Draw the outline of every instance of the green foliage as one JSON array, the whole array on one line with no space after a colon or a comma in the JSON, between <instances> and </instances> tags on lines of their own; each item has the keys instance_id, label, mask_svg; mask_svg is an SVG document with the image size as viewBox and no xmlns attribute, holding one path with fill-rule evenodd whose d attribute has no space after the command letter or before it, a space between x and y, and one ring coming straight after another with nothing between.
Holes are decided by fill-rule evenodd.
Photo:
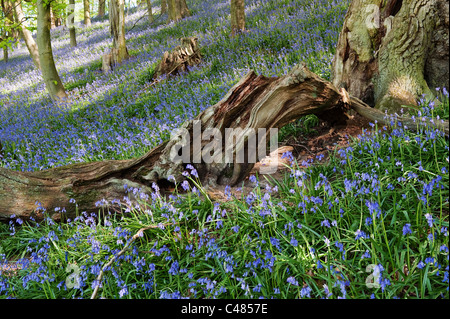
<instances>
[{"instance_id":1,"label":"green foliage","mask_svg":"<svg viewBox=\"0 0 450 319\"><path fill-rule=\"evenodd\" d=\"M313 134L316 132L313 128L319 124L319 120L317 116L313 114L309 114L293 122L286 125L280 129L279 136L279 141L285 140L288 136L308 135Z\"/></svg>"}]
</instances>

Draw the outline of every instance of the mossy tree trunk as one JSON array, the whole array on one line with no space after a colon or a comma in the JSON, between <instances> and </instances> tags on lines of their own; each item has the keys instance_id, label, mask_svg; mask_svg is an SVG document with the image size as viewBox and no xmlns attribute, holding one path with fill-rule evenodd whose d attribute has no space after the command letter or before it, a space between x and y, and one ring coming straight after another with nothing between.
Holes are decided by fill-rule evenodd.
<instances>
[{"instance_id":1,"label":"mossy tree trunk","mask_svg":"<svg viewBox=\"0 0 450 319\"><path fill-rule=\"evenodd\" d=\"M244 31L245 29L245 1L243 0L231 0L231 4L230 8L231 14L231 31L232 35L236 35L236 34Z\"/></svg>"},{"instance_id":2,"label":"mossy tree trunk","mask_svg":"<svg viewBox=\"0 0 450 319\"><path fill-rule=\"evenodd\" d=\"M178 21L184 18L185 17L190 16L190 12L187 6L186 1L187 0L166 0L168 7L168 20L171 21Z\"/></svg>"},{"instance_id":3,"label":"mossy tree trunk","mask_svg":"<svg viewBox=\"0 0 450 319\"><path fill-rule=\"evenodd\" d=\"M148 19L149 23L152 23L153 21L153 16L152 9L151 0L146 0L147 7L147 11Z\"/></svg>"},{"instance_id":4,"label":"mossy tree trunk","mask_svg":"<svg viewBox=\"0 0 450 319\"><path fill-rule=\"evenodd\" d=\"M113 38L113 46L110 52L103 55L102 60L102 69L105 73L111 70L115 66L113 65L119 64L129 57L128 51L126 46L125 29L125 21L124 4L124 0L110 0L109 11L110 31Z\"/></svg>"},{"instance_id":5,"label":"mossy tree trunk","mask_svg":"<svg viewBox=\"0 0 450 319\"><path fill-rule=\"evenodd\" d=\"M41 70L43 78L50 96L54 99L66 98L67 95L56 68L54 61L51 43L50 32L50 6L48 5L46 0L37 0L37 41Z\"/></svg>"},{"instance_id":6,"label":"mossy tree trunk","mask_svg":"<svg viewBox=\"0 0 450 319\"><path fill-rule=\"evenodd\" d=\"M421 94L432 94L436 87L449 87L449 51L449 4L447 0L412 0L408 1L396 0L353 0L348 10L338 43L337 50L333 66L333 82L335 86L346 88L350 94L379 109L395 113L402 105L415 106Z\"/></svg>"},{"instance_id":7,"label":"mossy tree trunk","mask_svg":"<svg viewBox=\"0 0 450 319\"><path fill-rule=\"evenodd\" d=\"M89 26L91 26L90 7L90 1L88 0L83 0L83 4L84 20L84 25L88 27Z\"/></svg>"},{"instance_id":8,"label":"mossy tree trunk","mask_svg":"<svg viewBox=\"0 0 450 319\"><path fill-rule=\"evenodd\" d=\"M106 0L99 0L98 3L98 16L100 17L104 17L105 14Z\"/></svg>"},{"instance_id":9,"label":"mossy tree trunk","mask_svg":"<svg viewBox=\"0 0 450 319\"><path fill-rule=\"evenodd\" d=\"M71 47L75 47L77 46L76 35L76 31L74 23L75 4L75 0L69 0L68 13L68 20L67 22L69 30L70 39L70 43Z\"/></svg>"},{"instance_id":10,"label":"mossy tree trunk","mask_svg":"<svg viewBox=\"0 0 450 319\"><path fill-rule=\"evenodd\" d=\"M3 41L10 41L10 38L12 34L10 27L14 24L13 13L12 7L10 2L6 0L1 0L2 18L4 23L4 27L2 31L0 28L1 31L0 36L0 38L6 39ZM9 59L9 53L8 46L6 45L4 46L3 47L3 59L5 63L7 63Z\"/></svg>"}]
</instances>

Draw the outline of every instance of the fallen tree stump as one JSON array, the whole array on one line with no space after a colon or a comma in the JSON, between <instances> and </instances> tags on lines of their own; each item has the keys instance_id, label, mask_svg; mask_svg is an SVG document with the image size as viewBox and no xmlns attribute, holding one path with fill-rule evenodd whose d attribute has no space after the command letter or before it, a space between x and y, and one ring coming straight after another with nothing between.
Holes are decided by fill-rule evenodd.
<instances>
[{"instance_id":1,"label":"fallen tree stump","mask_svg":"<svg viewBox=\"0 0 450 319\"><path fill-rule=\"evenodd\" d=\"M66 216L72 218L75 214L76 205L79 212L88 211L98 211L98 204L104 200L121 199L127 195L124 185L150 192L153 183L161 185L173 182L172 178L178 183L185 179L183 174L189 162L197 171L199 180L205 185L236 185L245 179L257 161L266 156L266 138L272 128L280 128L289 122L308 114L315 114L320 118L338 124L346 120L345 111L351 107L363 116L382 122L385 114L379 110L373 109L363 102L351 96L344 90L339 91L332 83L321 78L307 69L304 65L294 67L286 76L268 78L251 71L232 87L226 95L216 104L206 109L195 118L182 126L181 132L139 158L127 160L109 160L98 162L76 164L34 172L18 172L0 167L0 220L8 220L12 214L25 220L32 216L37 220L43 219L44 207L50 216L56 220L61 219L61 208L65 208ZM214 141L214 136L207 138L200 137L198 130L200 124L202 132L214 131L226 135L228 128L238 132L229 144L222 140ZM253 152L259 155L256 161L250 161L252 154L245 154L249 149L250 141L249 132L265 129L264 134L258 141ZM448 122L442 123L426 123L440 127L448 134ZM211 150L215 151L210 161L205 161L205 155L210 154ZM224 154L231 156L231 162L223 161ZM219 146L221 151L216 154L215 149L212 145ZM411 121L411 118L403 117L401 121ZM245 160L238 160L243 151ZM41 207L36 206L37 201Z\"/></svg>"},{"instance_id":2,"label":"fallen tree stump","mask_svg":"<svg viewBox=\"0 0 450 319\"><path fill-rule=\"evenodd\" d=\"M182 38L180 45L170 52L169 51L165 51L161 60L155 70L153 76L153 80L155 80L163 75L175 75L181 72L187 71L190 66L198 65L202 59L199 47L198 46L198 39L195 37L190 37L186 38Z\"/></svg>"}]
</instances>

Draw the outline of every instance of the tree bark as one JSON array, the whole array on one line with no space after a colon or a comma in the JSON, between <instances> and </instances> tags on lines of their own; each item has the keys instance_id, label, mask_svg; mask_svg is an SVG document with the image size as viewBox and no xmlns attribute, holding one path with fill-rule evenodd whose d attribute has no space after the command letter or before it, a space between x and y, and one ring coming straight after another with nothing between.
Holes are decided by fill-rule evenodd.
<instances>
[{"instance_id":1,"label":"tree bark","mask_svg":"<svg viewBox=\"0 0 450 319\"><path fill-rule=\"evenodd\" d=\"M153 80L154 80L163 75L175 75L181 72L187 71L189 66L198 65L202 59L199 47L198 46L198 39L196 37L192 37L188 38L181 38L181 45L177 46L172 52L165 51L161 60L157 66L153 75Z\"/></svg>"},{"instance_id":2,"label":"tree bark","mask_svg":"<svg viewBox=\"0 0 450 319\"><path fill-rule=\"evenodd\" d=\"M55 18L53 10L53 9L50 5L50 29L54 29L56 26L55 22Z\"/></svg>"},{"instance_id":3,"label":"tree bark","mask_svg":"<svg viewBox=\"0 0 450 319\"><path fill-rule=\"evenodd\" d=\"M20 25L20 33L26 45L34 63L37 68L40 69L39 51L37 45L32 36L31 32L26 28L25 23L26 19L23 13L21 2L20 0L15 0L13 4L16 19Z\"/></svg>"},{"instance_id":4,"label":"tree bark","mask_svg":"<svg viewBox=\"0 0 450 319\"><path fill-rule=\"evenodd\" d=\"M184 18L185 17L190 16L190 12L188 8L185 0L166 0L168 8L168 20L171 21L178 21Z\"/></svg>"},{"instance_id":5,"label":"tree bark","mask_svg":"<svg viewBox=\"0 0 450 319\"><path fill-rule=\"evenodd\" d=\"M0 37L1 37L6 40L3 41L9 42L10 40L9 39L11 35L11 31L9 29L9 25L10 27L13 23L12 10L10 3L8 1L2 0L1 3L2 10L4 23L4 27L1 31ZM4 45L6 46L3 46L3 59L6 64L9 60L9 54L8 45Z\"/></svg>"},{"instance_id":6,"label":"tree bark","mask_svg":"<svg viewBox=\"0 0 450 319\"><path fill-rule=\"evenodd\" d=\"M167 0L161 0L161 14L163 14L167 12Z\"/></svg>"},{"instance_id":7,"label":"tree bark","mask_svg":"<svg viewBox=\"0 0 450 319\"><path fill-rule=\"evenodd\" d=\"M231 7L230 5L231 13L231 31L232 35L235 35L245 30L245 1L243 0L231 0Z\"/></svg>"},{"instance_id":8,"label":"tree bark","mask_svg":"<svg viewBox=\"0 0 450 319\"><path fill-rule=\"evenodd\" d=\"M98 16L100 17L104 17L105 13L105 4L106 0L99 0L98 5Z\"/></svg>"},{"instance_id":9,"label":"tree bark","mask_svg":"<svg viewBox=\"0 0 450 319\"><path fill-rule=\"evenodd\" d=\"M66 93L55 66L51 44L50 31L50 6L45 4L46 0L37 0L37 9L38 13L37 20L37 42L42 75L48 91L50 95L53 99L59 99L68 97Z\"/></svg>"},{"instance_id":10,"label":"tree bark","mask_svg":"<svg viewBox=\"0 0 450 319\"><path fill-rule=\"evenodd\" d=\"M432 95L435 87L448 87L449 57L448 49L449 45L449 3L445 0L413 0L409 1L395 0L353 0L348 10L338 42L337 50L333 65L333 82L335 86L346 88L350 94L377 108L391 112L396 112L404 105L416 106L418 100L422 94Z\"/></svg>"},{"instance_id":11,"label":"tree bark","mask_svg":"<svg viewBox=\"0 0 450 319\"><path fill-rule=\"evenodd\" d=\"M111 34L113 37L113 47L109 53L105 53L102 59L102 68L103 72L107 72L112 69L114 65L122 63L122 61L129 57L128 51L126 46L125 31L125 23L124 4L124 0L110 0L109 12L110 30Z\"/></svg>"},{"instance_id":12,"label":"tree bark","mask_svg":"<svg viewBox=\"0 0 450 319\"><path fill-rule=\"evenodd\" d=\"M70 42L71 47L75 47L77 46L76 35L76 31L74 22L75 6L75 0L69 0L68 13L68 21L67 23L69 28Z\"/></svg>"},{"instance_id":13,"label":"tree bark","mask_svg":"<svg viewBox=\"0 0 450 319\"><path fill-rule=\"evenodd\" d=\"M152 23L153 21L153 16L152 11L151 0L146 0L147 5L147 9L148 13L147 11L148 19L149 23Z\"/></svg>"},{"instance_id":14,"label":"tree bark","mask_svg":"<svg viewBox=\"0 0 450 319\"><path fill-rule=\"evenodd\" d=\"M84 18L84 25L87 26L91 26L90 9L90 1L88 0L83 0L83 4Z\"/></svg>"},{"instance_id":15,"label":"tree bark","mask_svg":"<svg viewBox=\"0 0 450 319\"><path fill-rule=\"evenodd\" d=\"M4 63L8 63L9 59L8 47L6 44L3 48L3 59ZM2 33L3 33L2 35L6 40L8 37L8 33L5 29Z\"/></svg>"}]
</instances>

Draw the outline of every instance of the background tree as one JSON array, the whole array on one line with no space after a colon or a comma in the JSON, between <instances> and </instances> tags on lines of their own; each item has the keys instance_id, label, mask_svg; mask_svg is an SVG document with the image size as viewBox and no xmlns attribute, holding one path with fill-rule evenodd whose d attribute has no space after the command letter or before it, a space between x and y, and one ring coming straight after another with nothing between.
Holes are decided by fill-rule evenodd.
<instances>
[{"instance_id":1,"label":"background tree","mask_svg":"<svg viewBox=\"0 0 450 319\"><path fill-rule=\"evenodd\" d=\"M84 24L85 26L89 26L91 25L90 10L90 1L88 0L83 0L83 4L84 20Z\"/></svg>"},{"instance_id":2,"label":"background tree","mask_svg":"<svg viewBox=\"0 0 450 319\"><path fill-rule=\"evenodd\" d=\"M231 0L231 31L232 35L234 35L245 30L245 1L243 0Z\"/></svg>"},{"instance_id":3,"label":"background tree","mask_svg":"<svg viewBox=\"0 0 450 319\"><path fill-rule=\"evenodd\" d=\"M106 0L99 0L98 3L98 16L100 17L104 17L105 14Z\"/></svg>"},{"instance_id":4,"label":"background tree","mask_svg":"<svg viewBox=\"0 0 450 319\"><path fill-rule=\"evenodd\" d=\"M7 0L1 0L1 4L2 14L1 19L2 23L1 24L1 31L0 36L3 40L3 58L5 63L7 63L9 59L8 49L11 44L13 40L12 33L12 25L14 24L13 13L13 9L11 3Z\"/></svg>"},{"instance_id":5,"label":"background tree","mask_svg":"<svg viewBox=\"0 0 450 319\"><path fill-rule=\"evenodd\" d=\"M391 112L398 111L401 105L417 105L417 101L422 94L432 94L435 87L449 87L449 2L445 0L413 0L409 1L393 0L386 1L376 0L354 0L349 7L339 39L336 54L333 65L333 82L336 87L344 87L350 94L379 109Z\"/></svg>"},{"instance_id":6,"label":"background tree","mask_svg":"<svg viewBox=\"0 0 450 319\"><path fill-rule=\"evenodd\" d=\"M124 0L110 0L109 11L110 31L113 38L113 46L110 52L103 55L102 58L102 69L104 73L109 72L114 65L122 63L122 61L129 57L128 51L126 46L125 31L125 21L124 4Z\"/></svg>"},{"instance_id":7,"label":"background tree","mask_svg":"<svg viewBox=\"0 0 450 319\"><path fill-rule=\"evenodd\" d=\"M54 61L51 43L50 30L50 5L48 0L37 0L37 42L42 75L48 91L51 97L54 99L66 98L67 96L65 89L58 74Z\"/></svg>"},{"instance_id":8,"label":"background tree","mask_svg":"<svg viewBox=\"0 0 450 319\"><path fill-rule=\"evenodd\" d=\"M146 0L147 5L147 9L148 19L149 23L153 22L153 16L152 11L151 0Z\"/></svg>"},{"instance_id":9,"label":"background tree","mask_svg":"<svg viewBox=\"0 0 450 319\"><path fill-rule=\"evenodd\" d=\"M128 58L128 51L126 47L125 30L124 0L111 0L109 17L110 19L110 29L113 36L113 49L115 50L114 57L114 62L120 64L124 59Z\"/></svg>"},{"instance_id":10,"label":"background tree","mask_svg":"<svg viewBox=\"0 0 450 319\"><path fill-rule=\"evenodd\" d=\"M66 4L64 4L64 0L54 0L52 1L51 12L53 13L53 17L55 26L56 27L63 25L64 13L66 8Z\"/></svg>"},{"instance_id":11,"label":"background tree","mask_svg":"<svg viewBox=\"0 0 450 319\"><path fill-rule=\"evenodd\" d=\"M34 63L39 70L40 68L40 64L39 53L37 45L32 36L31 31L27 28L25 24L27 19L24 15L22 7L22 3L21 0L14 0L13 5L16 21L18 22L20 34L24 41L26 45Z\"/></svg>"},{"instance_id":12,"label":"background tree","mask_svg":"<svg viewBox=\"0 0 450 319\"><path fill-rule=\"evenodd\" d=\"M171 21L178 21L182 19L187 16L190 16L190 12L188 8L185 0L166 0L168 7L168 20Z\"/></svg>"},{"instance_id":13,"label":"background tree","mask_svg":"<svg viewBox=\"0 0 450 319\"><path fill-rule=\"evenodd\" d=\"M74 22L75 4L75 0L69 0L69 3L67 15L67 20L68 18L67 24L69 29L70 39L70 45L73 47L77 46L76 35L76 31Z\"/></svg>"},{"instance_id":14,"label":"background tree","mask_svg":"<svg viewBox=\"0 0 450 319\"><path fill-rule=\"evenodd\" d=\"M167 0L161 0L161 14L163 14L167 12Z\"/></svg>"}]
</instances>

